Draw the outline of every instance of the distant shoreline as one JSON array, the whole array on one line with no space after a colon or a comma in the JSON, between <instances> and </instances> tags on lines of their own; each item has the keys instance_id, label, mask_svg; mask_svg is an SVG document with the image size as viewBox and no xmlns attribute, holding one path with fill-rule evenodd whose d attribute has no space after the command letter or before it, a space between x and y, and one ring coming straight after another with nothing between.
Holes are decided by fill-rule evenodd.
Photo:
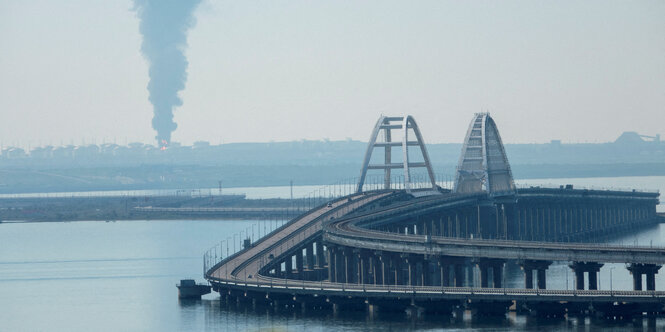
<instances>
[{"instance_id":1,"label":"distant shoreline","mask_svg":"<svg viewBox=\"0 0 665 332\"><path fill-rule=\"evenodd\" d=\"M200 188L215 191L221 181L224 189L289 186L292 180L295 186L322 186L342 181L353 182L360 169L358 164L341 164L337 165L316 165L304 166L274 165L198 166L174 166L162 165L156 166L88 168L54 169L49 170L0 168L0 195L40 193L106 191L174 190ZM665 162L660 163L652 163L574 164L522 164L512 165L513 176L520 180L543 179L654 176L665 176ZM434 165L438 176L452 182L455 165Z\"/></svg>"}]
</instances>

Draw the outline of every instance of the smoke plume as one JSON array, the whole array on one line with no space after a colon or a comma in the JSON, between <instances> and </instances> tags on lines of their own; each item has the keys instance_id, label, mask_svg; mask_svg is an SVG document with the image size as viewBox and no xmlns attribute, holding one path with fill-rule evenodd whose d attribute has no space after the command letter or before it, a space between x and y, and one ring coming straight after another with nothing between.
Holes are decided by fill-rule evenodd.
<instances>
[{"instance_id":1,"label":"smoke plume","mask_svg":"<svg viewBox=\"0 0 665 332\"><path fill-rule=\"evenodd\" d=\"M195 23L193 12L201 0L134 0L135 10L140 20L140 32L143 37L141 51L149 63L149 99L153 106L154 114L152 121L152 126L157 132L156 138L160 147L170 144L171 134L178 126L173 120L173 108L183 104L177 93L185 88L188 62L184 54L187 43L187 32Z\"/></svg>"}]
</instances>

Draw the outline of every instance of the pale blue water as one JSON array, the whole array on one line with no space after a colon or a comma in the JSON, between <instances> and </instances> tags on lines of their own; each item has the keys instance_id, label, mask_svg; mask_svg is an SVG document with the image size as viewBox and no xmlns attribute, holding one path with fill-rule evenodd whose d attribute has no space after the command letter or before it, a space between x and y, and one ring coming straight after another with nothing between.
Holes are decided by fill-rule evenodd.
<instances>
[{"instance_id":1,"label":"pale blue water","mask_svg":"<svg viewBox=\"0 0 665 332\"><path fill-rule=\"evenodd\" d=\"M600 327L632 328L634 323L611 323L601 320L542 320L510 313L506 319L478 320L468 316L460 321L434 317L413 320L403 314L369 317L362 313L345 313L335 318L330 312L313 312L304 316L298 312L273 313L221 307L216 293L205 296L201 301L179 302L175 284L182 278L202 279L202 260L200 254L221 238L233 233L243 231L255 221L120 221L112 223L94 222L0 224L0 331L88 331L92 330L135 331L157 330L162 331L219 330L227 331L292 330L334 331L345 330L435 330L439 328L525 330L537 330L545 326L559 331L579 325L584 330ZM633 242L636 237L642 245L654 239L654 245L663 245L665 225L661 225L624 238L623 242ZM552 265L548 273L548 287L566 288L565 264ZM613 264L613 289L629 289L631 277L621 264ZM507 285L520 286L523 279L519 269L508 267ZM608 264L601 278L601 288L609 290ZM658 275L657 289L665 289L665 276ZM663 318L654 322L665 327Z\"/></svg>"},{"instance_id":2,"label":"pale blue water","mask_svg":"<svg viewBox=\"0 0 665 332\"><path fill-rule=\"evenodd\" d=\"M329 312L311 312L303 315L299 312L270 313L221 306L216 293L205 296L202 301L182 302L178 300L175 285L180 279L193 278L202 281L202 255L204 251L239 232L246 232L257 221L197 221L182 220L178 221L121 221L108 223L98 221L59 223L0 223L0 331L192 331L209 330L232 331L348 331L435 330L449 329L472 330L536 331L545 330L562 331L572 329L586 331L602 329L620 331L628 329L641 330L654 323L658 329L665 329L665 320L616 322L588 318L560 320L543 320L511 313L504 319L476 319L467 315L459 321L436 317L410 318L403 314L368 316L363 313L345 313L335 317ZM611 241L616 243L665 246L665 225L660 225ZM630 289L631 277L622 264L608 264L601 270L600 289L610 289L610 269L613 289ZM548 288L572 288L572 276L564 264L554 264L548 271ZM520 287L523 281L521 272L514 266L507 266L506 285ZM657 278L657 289L665 291L665 270ZM275 225L274 220L260 225Z\"/></svg>"}]
</instances>

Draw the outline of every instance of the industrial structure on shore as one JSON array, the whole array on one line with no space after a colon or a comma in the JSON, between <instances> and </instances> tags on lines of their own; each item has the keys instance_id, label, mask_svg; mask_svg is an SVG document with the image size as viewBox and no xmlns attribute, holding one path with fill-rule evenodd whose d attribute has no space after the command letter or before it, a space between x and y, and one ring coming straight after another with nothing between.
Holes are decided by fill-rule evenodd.
<instances>
[{"instance_id":1,"label":"industrial structure on shore","mask_svg":"<svg viewBox=\"0 0 665 332\"><path fill-rule=\"evenodd\" d=\"M466 134L453 190L442 189L436 185L421 133L413 117L381 117L374 128L363 164L357 192L331 200L297 217L255 242L244 240L240 251L222 256L224 243L220 243L220 251L208 251L204 257L204 275L223 300L275 307L328 308L335 310L366 308L372 310L452 313L467 309L484 314L503 314L512 306L540 315L559 316L568 313L592 313L615 317L662 313L665 305L665 291L656 290L655 278L665 259L665 248L592 244L585 241L603 234L625 231L662 221L656 212L659 192L595 190L578 189L568 185L557 188L516 188L506 154L495 122L486 112L475 115ZM633 277L633 290L598 290L598 275L605 263L625 263ZM547 269L555 261L567 262L574 275L575 290L548 290ZM504 288L504 266L507 261L517 261L524 272L524 288ZM383 170L385 177L383 188L364 190L363 182L368 170ZM425 169L429 178L424 188L414 189L410 174L414 168ZM392 170L402 170L403 190L392 189ZM473 268L479 273L479 284L473 285L469 276ZM401 149L402 162L393 162L393 149ZM381 158L371 158L377 147ZM393 140L395 130L401 134L398 140Z\"/></svg>"}]
</instances>

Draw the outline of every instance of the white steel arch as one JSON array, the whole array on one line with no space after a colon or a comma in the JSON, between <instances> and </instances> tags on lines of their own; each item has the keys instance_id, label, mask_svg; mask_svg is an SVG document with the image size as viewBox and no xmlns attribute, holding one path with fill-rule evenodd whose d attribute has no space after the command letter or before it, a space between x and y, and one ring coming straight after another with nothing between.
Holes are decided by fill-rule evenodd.
<instances>
[{"instance_id":1,"label":"white steel arch","mask_svg":"<svg viewBox=\"0 0 665 332\"><path fill-rule=\"evenodd\" d=\"M384 170L384 189L390 189L391 183L391 170L400 168L404 169L404 187L409 194L412 189L410 170L412 168L425 167L427 170L432 189L436 190L436 184L434 175L424 141L413 116L407 115L408 116L396 117L381 116L378 120L372 132L365 155L357 188L357 192L362 192L368 169L380 169ZM423 162L409 162L409 146L419 146L423 158ZM370 165L371 156L375 148L384 148L384 163ZM392 163L392 147L402 147L402 163ZM401 141L393 141L392 130L401 130ZM383 142L376 142L381 131L385 132ZM409 135L409 128L413 131L416 140L410 140Z\"/></svg>"},{"instance_id":2,"label":"white steel arch","mask_svg":"<svg viewBox=\"0 0 665 332\"><path fill-rule=\"evenodd\" d=\"M476 113L468 129L457 169L454 188L455 193L465 193L486 192L492 195L509 195L515 193L515 186L511 170L497 126L488 113Z\"/></svg>"}]
</instances>

